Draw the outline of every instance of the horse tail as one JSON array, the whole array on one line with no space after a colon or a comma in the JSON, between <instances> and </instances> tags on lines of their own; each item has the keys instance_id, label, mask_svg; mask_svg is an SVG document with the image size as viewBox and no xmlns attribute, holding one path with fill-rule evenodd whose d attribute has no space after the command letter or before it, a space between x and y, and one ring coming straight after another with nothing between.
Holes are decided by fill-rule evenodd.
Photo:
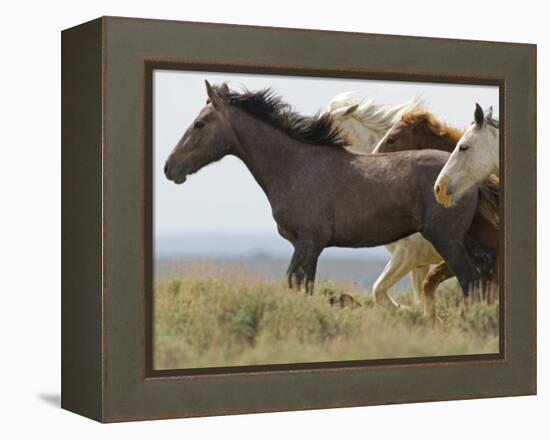
<instances>
[{"instance_id":1,"label":"horse tail","mask_svg":"<svg viewBox=\"0 0 550 440\"><path fill-rule=\"evenodd\" d=\"M499 177L495 175L491 175L480 187L479 192L478 210L481 216L491 224L498 230L499 228Z\"/></svg>"}]
</instances>

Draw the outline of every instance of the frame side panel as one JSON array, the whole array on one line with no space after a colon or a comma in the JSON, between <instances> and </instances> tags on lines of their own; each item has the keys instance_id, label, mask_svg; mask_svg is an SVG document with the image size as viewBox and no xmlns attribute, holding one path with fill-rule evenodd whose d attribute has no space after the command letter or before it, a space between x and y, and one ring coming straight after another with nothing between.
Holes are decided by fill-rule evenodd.
<instances>
[{"instance_id":1,"label":"frame side panel","mask_svg":"<svg viewBox=\"0 0 550 440\"><path fill-rule=\"evenodd\" d=\"M101 333L102 311L102 20L98 19L62 32L62 222L62 381L61 404L63 408L96 420L102 420L102 341Z\"/></svg>"}]
</instances>

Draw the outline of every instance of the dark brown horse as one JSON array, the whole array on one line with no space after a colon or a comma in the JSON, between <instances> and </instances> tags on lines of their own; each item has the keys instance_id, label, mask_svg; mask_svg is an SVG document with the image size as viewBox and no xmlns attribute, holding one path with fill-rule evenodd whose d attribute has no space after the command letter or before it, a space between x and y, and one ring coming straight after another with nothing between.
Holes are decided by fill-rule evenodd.
<instances>
[{"instance_id":1,"label":"dark brown horse","mask_svg":"<svg viewBox=\"0 0 550 440\"><path fill-rule=\"evenodd\" d=\"M166 160L164 171L168 179L181 184L191 174L231 153L243 161L267 196L280 235L293 244L294 252L288 270L289 287L305 285L307 291L312 292L319 255L325 247L369 247L387 244L419 231L430 240L455 273L466 296L470 287L485 277L466 248L466 234L476 211L478 192L475 187L451 208L445 208L436 202L433 195L433 182L450 155L437 151L403 152L392 154L354 154L344 148L347 142L335 127L330 115L307 117L297 114L268 89L257 92L233 92L225 85L212 87L206 82L208 101Z\"/></svg>"},{"instance_id":2,"label":"dark brown horse","mask_svg":"<svg viewBox=\"0 0 550 440\"><path fill-rule=\"evenodd\" d=\"M439 121L430 113L422 111L412 111L403 115L398 123L390 130L386 134L376 147L375 152L384 153L411 150L434 149L448 152L452 152L463 133ZM499 178L493 175L485 183L480 194L479 205L468 233L471 238L487 247L495 249L496 254L491 272L491 286L486 290L490 294L498 290L498 255L499 233L498 205L499 201ZM435 312L434 305L434 296L438 285L445 280L454 276L450 267L444 261L431 269L424 280L423 288L425 300L425 308L428 314L432 316Z\"/></svg>"}]
</instances>

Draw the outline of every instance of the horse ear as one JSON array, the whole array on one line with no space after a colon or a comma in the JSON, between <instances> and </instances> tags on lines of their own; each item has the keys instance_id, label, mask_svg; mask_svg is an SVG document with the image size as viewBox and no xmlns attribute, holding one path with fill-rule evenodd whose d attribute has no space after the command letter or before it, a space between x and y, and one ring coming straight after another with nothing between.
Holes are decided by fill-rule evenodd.
<instances>
[{"instance_id":1,"label":"horse ear","mask_svg":"<svg viewBox=\"0 0 550 440\"><path fill-rule=\"evenodd\" d=\"M492 120L493 110L493 106L491 106L484 111L484 116L486 120Z\"/></svg>"},{"instance_id":2,"label":"horse ear","mask_svg":"<svg viewBox=\"0 0 550 440\"><path fill-rule=\"evenodd\" d=\"M354 104L352 105L335 109L330 112L333 115L341 117L344 116L348 116L350 115L358 109L359 104Z\"/></svg>"},{"instance_id":3,"label":"horse ear","mask_svg":"<svg viewBox=\"0 0 550 440\"><path fill-rule=\"evenodd\" d=\"M222 102L218 95L217 94L213 89L210 84L206 79L205 82L208 97L214 108L218 109L221 108Z\"/></svg>"},{"instance_id":4,"label":"horse ear","mask_svg":"<svg viewBox=\"0 0 550 440\"><path fill-rule=\"evenodd\" d=\"M348 107L345 113L345 115L350 115L356 111L359 106L359 104L353 104Z\"/></svg>"},{"instance_id":5,"label":"horse ear","mask_svg":"<svg viewBox=\"0 0 550 440\"><path fill-rule=\"evenodd\" d=\"M477 126L480 127L483 125L484 120L485 116L483 110L479 104L477 102L474 114L474 119Z\"/></svg>"}]
</instances>

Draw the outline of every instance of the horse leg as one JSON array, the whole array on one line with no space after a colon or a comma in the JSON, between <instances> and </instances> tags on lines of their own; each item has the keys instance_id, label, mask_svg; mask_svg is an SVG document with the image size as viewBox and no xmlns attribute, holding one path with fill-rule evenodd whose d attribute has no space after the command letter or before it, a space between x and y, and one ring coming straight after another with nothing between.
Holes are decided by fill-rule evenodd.
<instances>
[{"instance_id":1,"label":"horse leg","mask_svg":"<svg viewBox=\"0 0 550 440\"><path fill-rule=\"evenodd\" d=\"M306 292L312 294L313 292L316 271L318 260L321 250L311 242L300 242L295 244L295 251L287 272L289 288L293 288L295 282L297 290L301 290L302 284L305 284Z\"/></svg>"},{"instance_id":2,"label":"horse leg","mask_svg":"<svg viewBox=\"0 0 550 440\"><path fill-rule=\"evenodd\" d=\"M315 279L318 260L319 254L320 256L320 251L318 251L314 248L308 248L304 255L304 257L299 266L296 277L299 289L304 281L306 293L313 294L313 291Z\"/></svg>"},{"instance_id":3,"label":"horse leg","mask_svg":"<svg viewBox=\"0 0 550 440\"><path fill-rule=\"evenodd\" d=\"M385 306L391 308L401 307L396 301L392 299L388 293L388 290L394 285L414 267L414 263L407 259L406 256L401 247L397 246L391 258L385 267L383 271L374 284L373 289L374 300L376 304Z\"/></svg>"},{"instance_id":4,"label":"horse leg","mask_svg":"<svg viewBox=\"0 0 550 440\"><path fill-rule=\"evenodd\" d=\"M445 237L441 238L437 236L433 237L427 237L427 239L431 241L435 248L442 257L452 271L456 276L462 289L464 297L468 297L472 288L480 281L481 275L476 269L474 262L469 255L463 242L447 239Z\"/></svg>"},{"instance_id":5,"label":"horse leg","mask_svg":"<svg viewBox=\"0 0 550 440\"><path fill-rule=\"evenodd\" d=\"M428 272L423 282L424 304L424 316L432 320L432 322L435 326L437 318L435 307L435 295L438 285L455 275L453 273L445 261L442 261Z\"/></svg>"},{"instance_id":6,"label":"horse leg","mask_svg":"<svg viewBox=\"0 0 550 440\"><path fill-rule=\"evenodd\" d=\"M430 266L422 266L414 268L410 273L411 283L413 293L413 303L416 305L421 305L423 301L423 293L422 284L430 269Z\"/></svg>"},{"instance_id":7,"label":"horse leg","mask_svg":"<svg viewBox=\"0 0 550 440\"><path fill-rule=\"evenodd\" d=\"M296 262L298 258L298 250L295 246L295 249L292 257L288 267L286 273L288 284L289 289L293 289L294 287L293 283L294 279L294 273L298 264Z\"/></svg>"}]
</instances>

